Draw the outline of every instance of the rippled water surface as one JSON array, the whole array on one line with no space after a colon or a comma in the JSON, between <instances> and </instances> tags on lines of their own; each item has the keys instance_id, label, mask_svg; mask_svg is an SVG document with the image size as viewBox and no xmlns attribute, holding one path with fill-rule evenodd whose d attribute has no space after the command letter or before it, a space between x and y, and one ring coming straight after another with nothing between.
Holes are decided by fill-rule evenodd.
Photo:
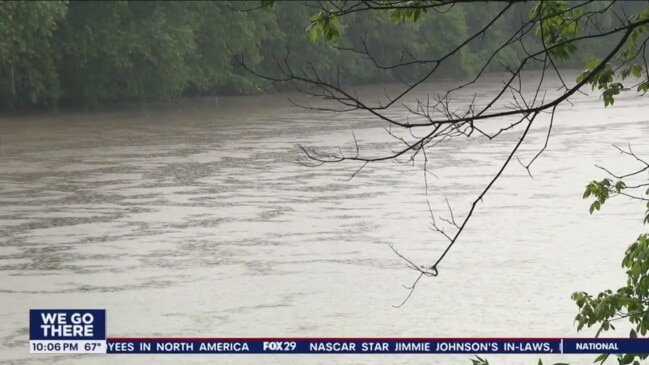
<instances>
[{"instance_id":1,"label":"rippled water surface","mask_svg":"<svg viewBox=\"0 0 649 365\"><path fill-rule=\"evenodd\" d=\"M109 336L276 336L407 336L411 337L478 336L576 336L572 321L577 307L568 299L574 290L597 290L620 286L624 277L619 265L624 248L641 232L642 205L624 200L607 205L601 214L590 216L581 195L586 181L604 176L594 163L620 171L633 165L610 146L630 142L637 152L649 154L646 98L630 96L617 100L613 108L604 109L597 97L578 96L559 110L547 151L532 167L533 179L515 160L480 205L465 234L440 267L440 277L423 281L406 306L394 309L407 293L401 284L410 284L416 275L388 248L389 243L421 264L432 263L444 247L444 238L430 230L422 167L390 162L371 165L348 182L358 164L334 164L313 168L300 165L297 144L353 151L352 129L366 154L387 151L385 131L364 113L327 115L290 106L285 95L257 97L226 97L188 102L40 116L7 117L0 119L0 360L1 364L151 364L344 364L469 363L466 356L388 355L302 355L80 356L28 355L28 308L107 308ZM447 215L446 196L459 219L466 214L470 203L495 172L520 133L520 128L491 142L478 138L450 140L429 151L428 196L436 215ZM526 163L544 143L548 118L538 120L518 156ZM494 363L535 363L534 357L493 357ZM499 86L493 82L474 88L483 99ZM449 86L440 82L429 87L440 91ZM590 358L574 357L562 360L592 362Z\"/></svg>"}]
</instances>

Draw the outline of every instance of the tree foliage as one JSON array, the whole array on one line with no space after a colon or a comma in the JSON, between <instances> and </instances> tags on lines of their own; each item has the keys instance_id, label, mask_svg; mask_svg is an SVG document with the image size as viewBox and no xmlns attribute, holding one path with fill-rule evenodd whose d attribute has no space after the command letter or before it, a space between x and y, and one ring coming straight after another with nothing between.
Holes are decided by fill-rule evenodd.
<instances>
[{"instance_id":1,"label":"tree foliage","mask_svg":"<svg viewBox=\"0 0 649 365\"><path fill-rule=\"evenodd\" d=\"M54 1L50 2L22 2L6 1L0 3L0 76L0 97L3 102L10 105L14 105L21 99L28 103L49 102L58 99L61 92L60 82L56 68L60 60L60 56L53 41L53 37L58 25L66 15L67 3Z\"/></svg>"},{"instance_id":2,"label":"tree foliage","mask_svg":"<svg viewBox=\"0 0 649 365\"><path fill-rule=\"evenodd\" d=\"M428 72L429 63L417 61L437 58L449 52L457 43L480 29L501 11L503 3L447 4L443 1L415 1L411 4L441 3L441 9L422 6L382 7L393 2L323 2L323 8L314 12L314 3L262 1L260 11L253 11L256 2L221 1L217 2L89 1L0 2L0 105L3 109L37 105L72 104L91 104L105 102L168 100L175 97L220 94L242 94L296 87L295 83L269 85L238 66L235 60L244 59L247 65L265 74L280 72L277 61L286 59L291 68L312 68L327 81L338 79L351 84L419 79ZM520 19L533 9L544 14L561 13L562 2L543 2L543 7L522 1L511 5L511 9L489 27L489 36L459 49L434 74L438 77L468 77L481 69L482 63L520 24ZM545 19L547 31L543 38L550 44L561 41L564 33L574 31L579 9L570 13L574 21L562 15ZM516 44L500 51L485 71L500 70L499 63L513 65L526 55L522 46ZM570 52L570 58L561 62L574 65L578 58L601 56L607 42L593 42L576 54L567 45L555 48L554 53ZM355 11L343 14L335 8L341 4L352 6L376 3L376 11ZM597 87L602 86L614 94L618 84L597 82ZM528 39L530 49L538 49L538 41ZM629 57L642 45L638 44L635 49L628 48ZM409 61L413 67L395 67ZM642 29L632 36L641 39ZM632 75L637 74L637 68L627 71ZM649 84L637 85L645 91ZM373 54L372 60L360 53Z\"/></svg>"},{"instance_id":3,"label":"tree foliage","mask_svg":"<svg viewBox=\"0 0 649 365\"><path fill-rule=\"evenodd\" d=\"M626 284L616 290L607 289L595 295L584 292L574 292L572 298L579 308L579 312L575 319L578 331L586 327L598 327L596 336L603 332L614 330L616 321L627 320L633 327L629 334L630 338L637 338L641 336L646 336L649 331L649 234L643 233L626 248L621 265L627 276ZM642 203L645 209L643 220L645 224L649 223L649 184L642 174L649 170L649 163L635 154L629 145L628 149L617 148L622 153L632 157L642 166L635 171L622 175L617 175L605 169L611 177L592 181L587 184L583 197L585 199L593 199L589 209L591 213L598 211L611 198L621 196L636 200ZM617 362L622 365L629 364L636 365L647 358L649 354L620 354ZM602 354L594 361L602 363L608 358L608 354ZM630 183L624 181L630 179L640 180Z\"/></svg>"}]
</instances>

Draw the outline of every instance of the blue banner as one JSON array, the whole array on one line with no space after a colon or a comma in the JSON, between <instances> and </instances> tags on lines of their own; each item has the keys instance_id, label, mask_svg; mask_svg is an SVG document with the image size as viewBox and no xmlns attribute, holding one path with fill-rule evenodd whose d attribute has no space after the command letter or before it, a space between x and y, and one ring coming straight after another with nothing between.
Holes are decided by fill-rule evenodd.
<instances>
[{"instance_id":1,"label":"blue banner","mask_svg":"<svg viewBox=\"0 0 649 365\"><path fill-rule=\"evenodd\" d=\"M561 353L565 354L636 353L649 353L649 339L603 338L598 339L582 338L549 338L545 339L521 338L456 338L450 339L432 338L260 338L110 338L106 341L107 353L128 353L132 354L145 353L189 354L241 354L245 353L258 354L422 354L540 354Z\"/></svg>"},{"instance_id":2,"label":"blue banner","mask_svg":"<svg viewBox=\"0 0 649 365\"><path fill-rule=\"evenodd\" d=\"M649 353L649 339L608 339L604 338L592 339L571 339L567 338L563 340L563 352L566 353L576 354L599 353L631 353L636 354Z\"/></svg>"},{"instance_id":3,"label":"blue banner","mask_svg":"<svg viewBox=\"0 0 649 365\"><path fill-rule=\"evenodd\" d=\"M294 339L290 338L276 339L228 339L188 338L184 339L144 338L110 338L106 341L108 353L125 353L129 354L146 353L191 354L212 354L216 353L227 354L343 354L495 354L538 354L561 353L561 339L555 339L428 339L420 338L406 339L364 339L358 338Z\"/></svg>"},{"instance_id":4,"label":"blue banner","mask_svg":"<svg viewBox=\"0 0 649 365\"><path fill-rule=\"evenodd\" d=\"M30 318L30 353L101 353L124 354L325 354L553 354L649 354L649 339L635 338L475 338L276 338L106 338L106 311L102 309L31 309L29 314Z\"/></svg>"},{"instance_id":5,"label":"blue banner","mask_svg":"<svg viewBox=\"0 0 649 365\"><path fill-rule=\"evenodd\" d=\"M51 341L66 340L104 340L106 337L106 319L105 310L97 309L78 309L74 310L50 309L31 309L29 326L30 330L30 341L43 341L47 340Z\"/></svg>"}]
</instances>

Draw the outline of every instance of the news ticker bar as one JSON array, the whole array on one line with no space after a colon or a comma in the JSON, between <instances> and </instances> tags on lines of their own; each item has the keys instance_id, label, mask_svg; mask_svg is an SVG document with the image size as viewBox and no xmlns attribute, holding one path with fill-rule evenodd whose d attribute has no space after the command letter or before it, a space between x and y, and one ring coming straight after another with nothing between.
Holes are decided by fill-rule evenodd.
<instances>
[{"instance_id":1,"label":"news ticker bar","mask_svg":"<svg viewBox=\"0 0 649 365\"><path fill-rule=\"evenodd\" d=\"M649 353L649 339L607 338L592 339L587 338L395 338L109 338L105 340L30 340L30 353L96 353L119 354L312 354L552 354Z\"/></svg>"}]
</instances>

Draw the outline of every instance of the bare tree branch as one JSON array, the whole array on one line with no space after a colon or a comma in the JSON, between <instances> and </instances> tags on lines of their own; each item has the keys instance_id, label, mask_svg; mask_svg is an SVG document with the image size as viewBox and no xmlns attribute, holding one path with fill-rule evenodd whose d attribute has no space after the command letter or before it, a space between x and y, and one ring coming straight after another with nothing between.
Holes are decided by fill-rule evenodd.
<instances>
[{"instance_id":1,"label":"bare tree branch","mask_svg":"<svg viewBox=\"0 0 649 365\"><path fill-rule=\"evenodd\" d=\"M339 68L331 81L312 64L298 71L292 68L287 57L276 61L279 75L273 76L262 74L249 67L243 58L236 59L240 66L263 79L273 82L289 82L307 86L304 91L312 98L336 102L338 107L294 105L311 110L335 112L363 112L386 126L385 130L397 146L388 146L389 151L366 156L353 133L354 153L330 153L299 145L300 149L314 166L356 160L360 165L348 179L356 177L368 164L383 161L392 161L415 164L417 158L423 160L423 167L426 201L431 221L431 228L446 239L446 247L431 265L421 265L402 254L390 243L390 247L409 269L417 271L417 276L411 285L405 286L409 293L397 307L401 307L411 298L416 286L423 277L436 277L439 273L439 266L465 230L478 205L500 177L514 156L532 178L530 167L548 148L558 106L570 102L570 98L588 84L614 61L636 29L649 25L649 19L620 17L618 23L606 29L598 24L597 17L610 11L614 0L597 9L593 0L571 4L559 13L545 14L543 10L547 3L541 0L538 11L531 19L524 20L505 40L494 47L477 69L475 76L438 96L429 95L412 103L405 100L418 86L429 80L458 53L483 37L513 8L515 2L509 1L479 29L439 56L419 60L407 49L403 50L399 63L384 63L372 53L366 37L360 38L360 48L336 46L339 51L347 51L365 58L373 67L388 72L407 67L427 67L415 81L409 82L402 81L404 88L391 96L386 92L386 102L371 103L361 99L356 92L342 85ZM477 196L461 219L457 219L447 197L446 202L449 216L436 218L428 198L428 174L436 176L429 168L429 151L440 144L456 138L468 138L475 135L492 140L506 133L511 133L520 126L522 130L498 168ZM319 14L313 22L365 11L388 10L392 11L433 9L436 16L443 16L454 6L467 0L415 1L379 0L359 1L322 1L318 6ZM609 39L607 37L619 37L597 64L572 86L567 83L553 55L565 47L589 40ZM480 106L475 93L469 102L463 101L459 107L452 103L456 91L464 90L474 84L497 64L509 74L499 89ZM549 121L543 145L525 165L516 155L537 117L549 113ZM549 42L550 30L546 29L545 21L553 17L565 15L567 20L560 30L571 29L570 34L556 41ZM519 45L523 52L516 67L501 62L498 57L506 48ZM533 65L540 66L541 74L532 92L525 91L522 74ZM560 83L557 95L549 97L543 85L547 75L556 75ZM618 69L632 59L642 57L647 71L646 44L649 38L647 34L633 56L619 64ZM606 171L617 178L631 177L649 170L649 164L636 156L629 146L628 150L617 149L632 156L645 165L633 173L618 176ZM541 40L538 51L525 45L530 33L536 28ZM392 113L393 108L403 107L404 113ZM589 31L577 34L577 26ZM494 122L507 124L493 129Z\"/></svg>"}]
</instances>

